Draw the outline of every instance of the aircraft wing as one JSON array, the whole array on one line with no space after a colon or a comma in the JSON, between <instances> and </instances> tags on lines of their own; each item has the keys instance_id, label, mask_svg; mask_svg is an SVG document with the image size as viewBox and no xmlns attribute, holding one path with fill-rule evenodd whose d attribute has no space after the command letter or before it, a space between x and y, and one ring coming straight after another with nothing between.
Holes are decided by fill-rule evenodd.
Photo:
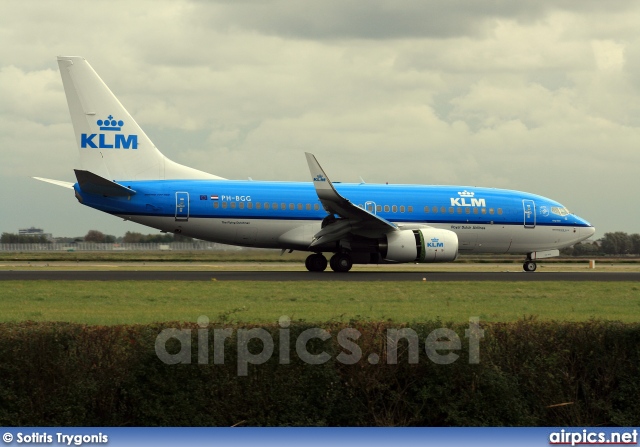
<instances>
[{"instance_id":1,"label":"aircraft wing","mask_svg":"<svg viewBox=\"0 0 640 447\"><path fill-rule=\"evenodd\" d=\"M325 210L340 217L334 222L327 225L315 235L310 247L338 240L350 233L367 237L378 237L389 232L399 230L396 225L359 207L339 194L313 154L305 153L316 192Z\"/></svg>"}]
</instances>

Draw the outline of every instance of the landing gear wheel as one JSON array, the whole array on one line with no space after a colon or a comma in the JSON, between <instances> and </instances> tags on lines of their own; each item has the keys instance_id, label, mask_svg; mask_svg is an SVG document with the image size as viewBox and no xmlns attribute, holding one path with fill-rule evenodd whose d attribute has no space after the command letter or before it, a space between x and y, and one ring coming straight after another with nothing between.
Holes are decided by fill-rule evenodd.
<instances>
[{"instance_id":1,"label":"landing gear wheel","mask_svg":"<svg viewBox=\"0 0 640 447\"><path fill-rule=\"evenodd\" d=\"M536 262L529 260L528 260L524 262L523 266L523 270L527 272L531 272L536 271L537 267L537 266Z\"/></svg>"},{"instance_id":2,"label":"landing gear wheel","mask_svg":"<svg viewBox=\"0 0 640 447\"><path fill-rule=\"evenodd\" d=\"M330 262L330 266L333 271L338 272L348 272L352 268L353 262L350 255L346 253L336 253L331 257Z\"/></svg>"},{"instance_id":3,"label":"landing gear wheel","mask_svg":"<svg viewBox=\"0 0 640 447\"><path fill-rule=\"evenodd\" d=\"M315 253L308 256L305 261L305 266L309 271L314 272L321 272L325 270L327 266L327 261L323 254Z\"/></svg>"}]
</instances>

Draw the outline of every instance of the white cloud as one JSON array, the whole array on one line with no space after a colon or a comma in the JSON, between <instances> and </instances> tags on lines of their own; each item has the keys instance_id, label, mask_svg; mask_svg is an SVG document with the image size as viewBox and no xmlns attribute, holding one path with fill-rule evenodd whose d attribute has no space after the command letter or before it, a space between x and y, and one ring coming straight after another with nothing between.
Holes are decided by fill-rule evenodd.
<instances>
[{"instance_id":1,"label":"white cloud","mask_svg":"<svg viewBox=\"0 0 640 447\"><path fill-rule=\"evenodd\" d=\"M283 0L228 2L150 1L62 2L8 1L0 21L0 187L0 201L14 201L16 184L24 202L34 206L3 218L1 231L15 231L19 222L42 225L59 234L81 234L96 226L109 233L123 233L128 227L68 201L62 213L40 213L51 205L42 199L43 185L33 186L27 175L72 179L77 155L55 58L59 54L83 54L164 153L175 160L229 178L306 180L308 176L303 151L313 151L334 179L357 182L359 175L369 182L470 184L520 189L554 197L597 224L599 231L637 231L640 210L616 213L615 200L622 204L631 199L624 192L640 186L637 173L640 124L640 35L637 29L640 7L632 1L587 1L461 2L333 1L312 3Z\"/></svg>"},{"instance_id":2,"label":"white cloud","mask_svg":"<svg viewBox=\"0 0 640 447\"><path fill-rule=\"evenodd\" d=\"M609 40L592 40L592 46L597 67L602 71L615 72L623 71L625 60L625 48L623 44Z\"/></svg>"}]
</instances>

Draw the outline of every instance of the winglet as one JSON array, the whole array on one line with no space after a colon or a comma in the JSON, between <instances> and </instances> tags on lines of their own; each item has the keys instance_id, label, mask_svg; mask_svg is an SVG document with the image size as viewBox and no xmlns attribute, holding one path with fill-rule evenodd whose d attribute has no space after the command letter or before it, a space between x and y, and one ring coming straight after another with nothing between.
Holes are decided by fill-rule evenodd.
<instances>
[{"instance_id":1,"label":"winglet","mask_svg":"<svg viewBox=\"0 0 640 447\"><path fill-rule=\"evenodd\" d=\"M332 183L322 168L313 154L305 152L313 183L320 201L325 200L333 201L344 200L335 189Z\"/></svg>"},{"instance_id":2,"label":"winglet","mask_svg":"<svg viewBox=\"0 0 640 447\"><path fill-rule=\"evenodd\" d=\"M309 167L314 186L318 197L326 211L332 214L336 214L342 218L351 219L350 226L363 225L367 227L369 231L379 231L383 233L398 230L396 225L357 206L341 195L335 188L313 154L309 153L305 153ZM340 229L341 232L345 227L340 226L336 227L336 223L328 225L333 229ZM316 239L327 235L322 232L316 235Z\"/></svg>"}]
</instances>

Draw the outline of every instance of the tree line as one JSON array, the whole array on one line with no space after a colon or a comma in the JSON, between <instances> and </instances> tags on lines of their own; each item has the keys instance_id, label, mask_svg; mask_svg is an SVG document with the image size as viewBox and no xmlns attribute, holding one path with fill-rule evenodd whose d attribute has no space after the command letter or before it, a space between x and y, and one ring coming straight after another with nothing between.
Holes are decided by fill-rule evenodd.
<instances>
[{"instance_id":1,"label":"tree line","mask_svg":"<svg viewBox=\"0 0 640 447\"><path fill-rule=\"evenodd\" d=\"M24 235L12 233L8 233L4 232L0 237L0 243L7 244L17 244L40 243L50 243L46 236L42 235Z\"/></svg>"},{"instance_id":2,"label":"tree line","mask_svg":"<svg viewBox=\"0 0 640 447\"><path fill-rule=\"evenodd\" d=\"M594 242L590 241L579 243L573 246L561 250L561 254L569 256L592 256L615 255L640 255L640 234L635 233L630 235L624 232L612 232L605 233L603 237Z\"/></svg>"},{"instance_id":3,"label":"tree line","mask_svg":"<svg viewBox=\"0 0 640 447\"><path fill-rule=\"evenodd\" d=\"M640 234L635 233L630 235L624 232L609 232L596 241L590 241L579 243L573 246L562 249L561 254L567 256L593 256L616 255L640 255ZM193 238L181 235L168 233L154 234L145 234L127 231L123 237L119 237L105 234L97 230L89 230L85 237L67 238L57 238L58 243L90 242L97 243L161 243L184 242L193 242ZM0 243L6 244L51 243L44 235L23 235L4 232L0 238Z\"/></svg>"},{"instance_id":4,"label":"tree line","mask_svg":"<svg viewBox=\"0 0 640 447\"><path fill-rule=\"evenodd\" d=\"M168 233L156 234L144 234L136 232L126 232L123 237L117 237L113 235L108 235L96 230L89 230L85 236L74 237L70 238L58 238L54 241L48 240L46 236L42 235L23 235L4 232L0 237L0 243L5 244L28 244L51 243L55 242L60 243L74 243L81 242L104 243L161 243L184 242L193 242L193 238L181 235Z\"/></svg>"}]
</instances>

